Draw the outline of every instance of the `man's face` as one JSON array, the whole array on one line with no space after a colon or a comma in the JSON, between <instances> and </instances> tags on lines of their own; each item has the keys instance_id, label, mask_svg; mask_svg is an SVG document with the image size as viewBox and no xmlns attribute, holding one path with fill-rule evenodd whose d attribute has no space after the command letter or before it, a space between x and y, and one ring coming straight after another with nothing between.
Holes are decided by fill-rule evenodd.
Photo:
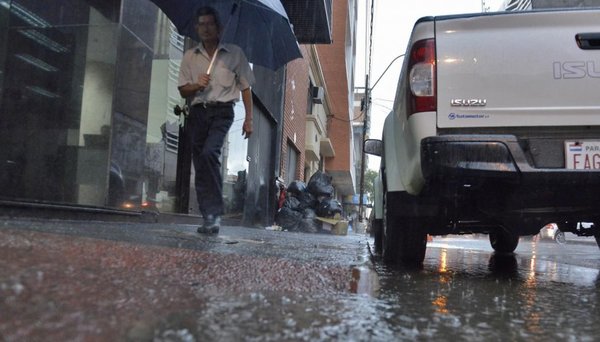
<instances>
[{"instance_id":1,"label":"man's face","mask_svg":"<svg viewBox=\"0 0 600 342\"><path fill-rule=\"evenodd\" d=\"M202 15L204 16L199 16L198 21L196 26L198 35L200 39L204 42L210 41L214 41L218 40L219 29L215 21L215 18L211 15Z\"/></svg>"}]
</instances>

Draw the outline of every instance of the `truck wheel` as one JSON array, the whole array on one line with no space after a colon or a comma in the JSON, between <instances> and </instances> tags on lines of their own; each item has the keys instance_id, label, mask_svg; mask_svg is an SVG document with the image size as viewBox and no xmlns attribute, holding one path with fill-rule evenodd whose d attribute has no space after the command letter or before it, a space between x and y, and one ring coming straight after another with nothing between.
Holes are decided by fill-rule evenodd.
<instances>
[{"instance_id":1,"label":"truck wheel","mask_svg":"<svg viewBox=\"0 0 600 342\"><path fill-rule=\"evenodd\" d=\"M388 209L384 205L384 217L382 233L382 256L384 263L388 264L393 263L397 260L399 260L399 247L397 244L398 237L396 236L398 229L394 229L398 225L397 218L390 214Z\"/></svg>"},{"instance_id":2,"label":"truck wheel","mask_svg":"<svg viewBox=\"0 0 600 342\"><path fill-rule=\"evenodd\" d=\"M425 256L427 239L423 224L423 220L419 218L404 217L398 216L398 205L397 201L391 201L387 197L384 202L383 243L383 259L385 263L392 264L399 264L411 266L418 266L422 264Z\"/></svg>"},{"instance_id":3,"label":"truck wheel","mask_svg":"<svg viewBox=\"0 0 600 342\"><path fill-rule=\"evenodd\" d=\"M600 248L600 229L596 228L599 229L595 232L594 236L595 238L599 248Z\"/></svg>"},{"instance_id":4,"label":"truck wheel","mask_svg":"<svg viewBox=\"0 0 600 342\"><path fill-rule=\"evenodd\" d=\"M426 251L427 236L423 231L423 227L419 225L419 219L403 218L402 221L397 220L395 224L389 222L385 228L383 250L383 258L385 263L397 264L411 266L417 266L422 264L424 260Z\"/></svg>"},{"instance_id":5,"label":"truck wheel","mask_svg":"<svg viewBox=\"0 0 600 342\"><path fill-rule=\"evenodd\" d=\"M377 254L381 255L383 252L383 220L381 219L374 219L372 222L372 228L374 240L374 250L375 254Z\"/></svg>"},{"instance_id":6,"label":"truck wheel","mask_svg":"<svg viewBox=\"0 0 600 342\"><path fill-rule=\"evenodd\" d=\"M401 262L406 265L421 265L425 259L427 240L427 235L424 230L425 226L425 222L417 218L404 220L406 224L403 233L401 255Z\"/></svg>"},{"instance_id":7,"label":"truck wheel","mask_svg":"<svg viewBox=\"0 0 600 342\"><path fill-rule=\"evenodd\" d=\"M519 236L515 234L508 232L500 227L494 230L489 233L489 237L492 248L497 252L504 253L512 253L516 248L518 244L519 240Z\"/></svg>"}]
</instances>

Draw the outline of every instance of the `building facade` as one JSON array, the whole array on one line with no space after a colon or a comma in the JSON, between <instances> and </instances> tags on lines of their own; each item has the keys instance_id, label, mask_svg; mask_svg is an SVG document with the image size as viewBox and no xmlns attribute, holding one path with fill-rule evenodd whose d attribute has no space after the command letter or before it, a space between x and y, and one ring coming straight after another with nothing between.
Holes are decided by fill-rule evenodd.
<instances>
[{"instance_id":1,"label":"building facade","mask_svg":"<svg viewBox=\"0 0 600 342\"><path fill-rule=\"evenodd\" d=\"M320 62L323 72L324 82L327 90L326 99L328 114L327 121L329 136L335 153L334 157L325 158L325 169L333 178L333 183L342 199L346 196L355 194L357 188L355 183L354 168L354 141L352 125L354 114L354 73L356 50L356 27L357 5L355 1L336 1L333 6L339 22L334 20L333 32L334 44L317 46Z\"/></svg>"},{"instance_id":2,"label":"building facade","mask_svg":"<svg viewBox=\"0 0 600 342\"><path fill-rule=\"evenodd\" d=\"M340 202L345 202L355 194L357 190L355 163L355 137L353 133L354 113L354 70L356 39L357 4L354 0L333 2L332 43L324 45L314 44L301 46L303 59L291 62L287 65L283 139L281 146L280 178L287 184L295 180L309 181L311 176L319 170L331 175L336 197Z\"/></svg>"}]
</instances>

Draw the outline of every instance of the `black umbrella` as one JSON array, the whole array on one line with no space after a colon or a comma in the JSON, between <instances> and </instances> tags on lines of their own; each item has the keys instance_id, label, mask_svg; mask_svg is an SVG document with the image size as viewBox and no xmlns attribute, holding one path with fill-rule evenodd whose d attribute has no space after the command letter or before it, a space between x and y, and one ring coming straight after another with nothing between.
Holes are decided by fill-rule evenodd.
<instances>
[{"instance_id":1,"label":"black umbrella","mask_svg":"<svg viewBox=\"0 0 600 342\"><path fill-rule=\"evenodd\" d=\"M199 7L208 6L212 7L218 12L220 21L225 24L221 37L221 42L234 44L240 46L250 62L270 69L276 70L290 61L302 57L297 41L290 24L285 9L279 0L151 0L163 11L176 27L179 33L198 41L195 25L196 21L195 13Z\"/></svg>"}]
</instances>

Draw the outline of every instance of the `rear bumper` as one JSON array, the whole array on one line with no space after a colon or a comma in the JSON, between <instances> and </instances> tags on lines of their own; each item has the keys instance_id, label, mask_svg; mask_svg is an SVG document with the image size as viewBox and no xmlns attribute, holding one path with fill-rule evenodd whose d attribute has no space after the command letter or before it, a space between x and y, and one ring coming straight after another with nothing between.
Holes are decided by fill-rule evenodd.
<instances>
[{"instance_id":1,"label":"rear bumper","mask_svg":"<svg viewBox=\"0 0 600 342\"><path fill-rule=\"evenodd\" d=\"M456 181L468 184L489 180L496 180L526 186L544 186L548 187L561 186L567 186L571 187L600 185L600 170L573 170L562 168L536 168L530 162L515 136L509 135L450 135L444 136L429 137L422 140L421 147L421 161L424 178L428 182L437 182Z\"/></svg>"},{"instance_id":2,"label":"rear bumper","mask_svg":"<svg viewBox=\"0 0 600 342\"><path fill-rule=\"evenodd\" d=\"M532 165L515 136L505 135L486 135L470 136L453 135L431 137L421 140L421 165L428 192L447 199L446 203L470 203L484 212L507 216L523 215L595 221L600 214L600 170L571 170L563 168L537 168ZM464 212L465 208L454 208Z\"/></svg>"}]
</instances>

